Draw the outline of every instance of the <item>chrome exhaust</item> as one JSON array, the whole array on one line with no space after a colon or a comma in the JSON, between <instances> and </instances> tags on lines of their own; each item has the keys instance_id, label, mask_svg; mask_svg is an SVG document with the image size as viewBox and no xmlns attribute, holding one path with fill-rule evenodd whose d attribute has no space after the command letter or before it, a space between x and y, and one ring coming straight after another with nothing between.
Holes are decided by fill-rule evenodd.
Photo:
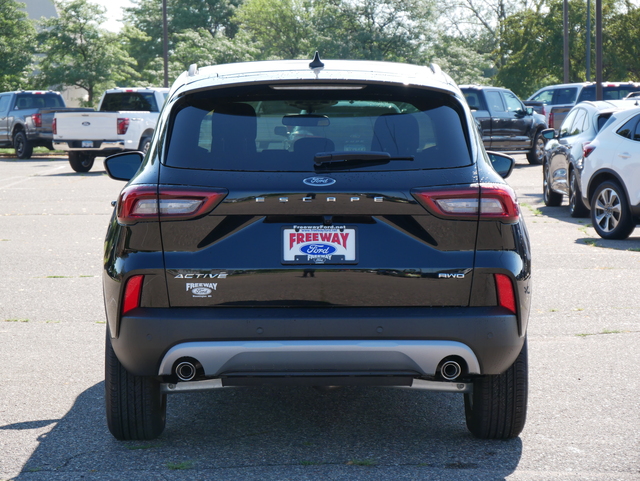
<instances>
[{"instance_id":1,"label":"chrome exhaust","mask_svg":"<svg viewBox=\"0 0 640 481\"><path fill-rule=\"evenodd\" d=\"M442 378L448 381L452 381L458 378L462 373L462 368L459 363L453 360L448 360L441 365L440 372Z\"/></svg>"},{"instance_id":2,"label":"chrome exhaust","mask_svg":"<svg viewBox=\"0 0 640 481\"><path fill-rule=\"evenodd\" d=\"M183 361L178 363L175 369L175 373L179 380L185 382L193 380L196 377L197 371L195 364L190 361Z\"/></svg>"}]
</instances>

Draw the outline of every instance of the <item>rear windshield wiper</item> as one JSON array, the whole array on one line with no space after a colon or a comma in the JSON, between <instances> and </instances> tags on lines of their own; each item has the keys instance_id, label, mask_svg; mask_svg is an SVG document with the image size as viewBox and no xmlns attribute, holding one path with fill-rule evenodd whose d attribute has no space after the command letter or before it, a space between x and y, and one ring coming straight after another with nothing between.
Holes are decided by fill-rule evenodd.
<instances>
[{"instance_id":1,"label":"rear windshield wiper","mask_svg":"<svg viewBox=\"0 0 640 481\"><path fill-rule=\"evenodd\" d=\"M335 152L323 152L317 153L314 157L315 166L321 166L324 164L338 165L344 163L351 165L355 164L376 165L382 164L397 160L414 161L414 156L392 157L388 152L376 151L337 151Z\"/></svg>"}]
</instances>

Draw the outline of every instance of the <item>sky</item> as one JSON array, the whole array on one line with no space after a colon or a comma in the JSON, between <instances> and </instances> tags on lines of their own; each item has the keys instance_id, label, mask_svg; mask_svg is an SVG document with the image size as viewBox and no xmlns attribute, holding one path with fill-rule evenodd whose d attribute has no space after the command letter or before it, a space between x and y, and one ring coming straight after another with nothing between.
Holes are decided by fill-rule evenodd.
<instances>
[{"instance_id":1,"label":"sky","mask_svg":"<svg viewBox=\"0 0 640 481\"><path fill-rule=\"evenodd\" d=\"M118 32L122 26L123 8L133 6L130 0L91 0L91 1L107 9L105 15L108 21L101 25L101 27L113 32Z\"/></svg>"}]
</instances>

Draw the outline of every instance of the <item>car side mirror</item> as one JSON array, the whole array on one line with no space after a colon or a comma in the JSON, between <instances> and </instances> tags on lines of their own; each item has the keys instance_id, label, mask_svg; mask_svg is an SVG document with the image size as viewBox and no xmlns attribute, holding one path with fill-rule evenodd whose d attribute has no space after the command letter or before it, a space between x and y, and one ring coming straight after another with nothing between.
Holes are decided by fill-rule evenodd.
<instances>
[{"instance_id":1,"label":"car side mirror","mask_svg":"<svg viewBox=\"0 0 640 481\"><path fill-rule=\"evenodd\" d=\"M105 169L110 178L115 180L128 181L132 179L139 169L142 163L144 156L143 152L123 152L107 157L104 161Z\"/></svg>"},{"instance_id":2,"label":"car side mirror","mask_svg":"<svg viewBox=\"0 0 640 481\"><path fill-rule=\"evenodd\" d=\"M507 178L511 174L513 169L515 165L515 159L512 157L506 154L488 151L487 153L494 169L502 178Z\"/></svg>"},{"instance_id":3,"label":"car side mirror","mask_svg":"<svg viewBox=\"0 0 640 481\"><path fill-rule=\"evenodd\" d=\"M549 140L556 138L556 132L554 128L549 128L541 131L541 135L544 139Z\"/></svg>"}]
</instances>

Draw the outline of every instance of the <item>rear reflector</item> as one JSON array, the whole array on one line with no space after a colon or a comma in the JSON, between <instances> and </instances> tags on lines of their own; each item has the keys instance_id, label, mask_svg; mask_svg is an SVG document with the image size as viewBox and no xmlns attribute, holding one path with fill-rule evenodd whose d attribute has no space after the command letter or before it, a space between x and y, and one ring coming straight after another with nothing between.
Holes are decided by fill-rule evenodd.
<instances>
[{"instance_id":1,"label":"rear reflector","mask_svg":"<svg viewBox=\"0 0 640 481\"><path fill-rule=\"evenodd\" d=\"M140 306L141 293L144 275L136 275L128 278L125 288L122 309L122 313L123 315L135 308Z\"/></svg>"},{"instance_id":2,"label":"rear reflector","mask_svg":"<svg viewBox=\"0 0 640 481\"><path fill-rule=\"evenodd\" d=\"M586 158L594 151L596 147L589 142L585 142L583 145L583 158Z\"/></svg>"},{"instance_id":3,"label":"rear reflector","mask_svg":"<svg viewBox=\"0 0 640 481\"><path fill-rule=\"evenodd\" d=\"M41 128L42 126L42 115L41 113L37 113L32 115L32 119L35 127L37 128Z\"/></svg>"},{"instance_id":4,"label":"rear reflector","mask_svg":"<svg viewBox=\"0 0 640 481\"><path fill-rule=\"evenodd\" d=\"M496 286L496 290L498 299L498 305L505 308L515 314L516 312L516 305L514 288L511 280L506 274L494 274Z\"/></svg>"},{"instance_id":5,"label":"rear reflector","mask_svg":"<svg viewBox=\"0 0 640 481\"><path fill-rule=\"evenodd\" d=\"M123 135L127 133L129 126L130 122L130 118L118 118L117 121L117 134L119 135Z\"/></svg>"},{"instance_id":6,"label":"rear reflector","mask_svg":"<svg viewBox=\"0 0 640 481\"><path fill-rule=\"evenodd\" d=\"M437 216L447 218L456 218L462 220L466 219L497 220L507 223L518 222L519 212L515 192L507 184L480 184L471 186L467 188L446 190L416 189L412 191L413 196L426 208Z\"/></svg>"},{"instance_id":7,"label":"rear reflector","mask_svg":"<svg viewBox=\"0 0 640 481\"><path fill-rule=\"evenodd\" d=\"M129 224L142 221L177 220L192 219L206 214L213 210L224 198L228 193L226 189L181 189L160 186L159 190L156 186L144 185L133 185L127 187L121 192L117 210L118 222L125 224Z\"/></svg>"}]
</instances>

